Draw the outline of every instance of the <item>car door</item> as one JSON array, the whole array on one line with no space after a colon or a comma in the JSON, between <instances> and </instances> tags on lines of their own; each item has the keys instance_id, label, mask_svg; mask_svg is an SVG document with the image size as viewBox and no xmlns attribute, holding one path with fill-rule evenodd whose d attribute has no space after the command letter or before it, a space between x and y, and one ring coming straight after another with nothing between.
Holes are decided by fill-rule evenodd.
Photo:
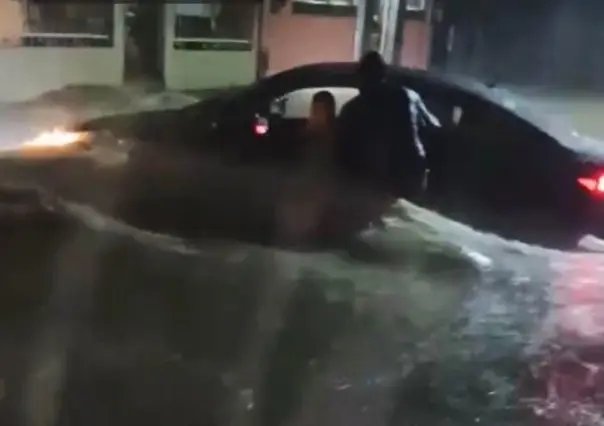
<instances>
[{"instance_id":1,"label":"car door","mask_svg":"<svg viewBox=\"0 0 604 426\"><path fill-rule=\"evenodd\" d=\"M261 158L259 150L264 144L265 133L257 131L261 108L258 106L263 104L263 97L257 95L253 90L249 90L243 92L238 96L232 98L224 105L219 114L214 125L214 139L217 150L224 156L226 160L230 160L238 162L243 161L253 161L257 158Z\"/></svg>"},{"instance_id":2,"label":"car door","mask_svg":"<svg viewBox=\"0 0 604 426\"><path fill-rule=\"evenodd\" d=\"M510 165L513 136L500 110L489 103L475 97L435 90L420 94L429 111L438 118L440 125L437 131L425 136L423 141L427 148L430 167L428 202L430 206L455 219L474 224L482 224L489 216L488 211L500 211L509 207L511 196L520 182L513 177L505 182L505 176Z\"/></svg>"},{"instance_id":3,"label":"car door","mask_svg":"<svg viewBox=\"0 0 604 426\"><path fill-rule=\"evenodd\" d=\"M472 208L477 209L478 214L474 218L477 225L483 226L509 237L519 237L526 238L531 228L541 227L551 216L552 201L551 186L548 182L552 175L552 158L557 156L555 149L558 145L528 121L521 118L512 111L496 104L484 101L478 101L466 107L458 126L459 136L468 147L466 159L461 160L463 165L461 169L463 189L470 198Z\"/></svg>"},{"instance_id":4,"label":"car door","mask_svg":"<svg viewBox=\"0 0 604 426\"><path fill-rule=\"evenodd\" d=\"M429 195L428 200L433 208L446 209L460 203L465 199L474 199L479 190L474 183L473 177L480 172L481 163L474 160L479 156L476 150L481 148L473 145L474 138L464 135L458 124L465 113L468 104L466 100L438 90L419 92L421 99L429 114L436 118L436 125L431 125L421 129L419 134L422 143L426 149L430 171L428 182Z\"/></svg>"},{"instance_id":5,"label":"car door","mask_svg":"<svg viewBox=\"0 0 604 426\"><path fill-rule=\"evenodd\" d=\"M227 157L238 162L255 163L269 161L274 155L274 140L273 133L280 134L281 121L283 114L282 108L285 104L282 99L283 95L279 91L271 90L271 86L260 86L251 88L232 99L222 110L216 124L215 137L222 153Z\"/></svg>"}]
</instances>

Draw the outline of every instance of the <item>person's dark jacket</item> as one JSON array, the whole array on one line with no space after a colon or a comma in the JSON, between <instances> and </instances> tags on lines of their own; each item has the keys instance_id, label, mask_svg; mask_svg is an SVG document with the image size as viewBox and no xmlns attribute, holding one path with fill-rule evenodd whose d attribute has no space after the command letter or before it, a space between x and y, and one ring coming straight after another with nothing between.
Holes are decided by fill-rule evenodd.
<instances>
[{"instance_id":1,"label":"person's dark jacket","mask_svg":"<svg viewBox=\"0 0 604 426\"><path fill-rule=\"evenodd\" d=\"M402 197L413 191L417 191L424 180L427 169L425 149L420 139L419 130L423 121L432 119L416 93L401 87L394 87L385 83L370 91L364 91L345 105L342 109L338 121L337 159L341 169L346 175L382 186Z\"/></svg>"}]
</instances>

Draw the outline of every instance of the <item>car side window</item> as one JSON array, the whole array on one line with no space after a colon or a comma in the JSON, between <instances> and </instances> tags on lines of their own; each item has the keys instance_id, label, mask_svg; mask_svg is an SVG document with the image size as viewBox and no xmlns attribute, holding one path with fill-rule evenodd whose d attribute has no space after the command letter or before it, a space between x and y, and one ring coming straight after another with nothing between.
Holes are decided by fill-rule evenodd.
<instances>
[{"instance_id":1,"label":"car side window","mask_svg":"<svg viewBox=\"0 0 604 426\"><path fill-rule=\"evenodd\" d=\"M271 113L279 115L284 118L289 119L304 119L308 118L311 104L313 96L318 92L325 90L331 92L336 101L336 113L338 114L343 106L358 94L358 89L354 88L324 87L318 88L307 88L296 90L276 98L271 101L270 108Z\"/></svg>"},{"instance_id":2,"label":"car side window","mask_svg":"<svg viewBox=\"0 0 604 426\"><path fill-rule=\"evenodd\" d=\"M505 153L514 156L518 159L525 156L529 151L542 149L542 145L538 142L544 140L537 129L508 110L487 102L477 102L464 112L458 127L462 133L469 141L492 148L497 148L492 152ZM520 157L516 155L520 153Z\"/></svg>"},{"instance_id":3,"label":"car side window","mask_svg":"<svg viewBox=\"0 0 604 426\"><path fill-rule=\"evenodd\" d=\"M466 109L459 122L459 126L463 131L486 140L490 140L495 141L504 138L517 127L513 121L509 119L508 114L504 112L496 110L492 105L485 103L476 103Z\"/></svg>"}]
</instances>

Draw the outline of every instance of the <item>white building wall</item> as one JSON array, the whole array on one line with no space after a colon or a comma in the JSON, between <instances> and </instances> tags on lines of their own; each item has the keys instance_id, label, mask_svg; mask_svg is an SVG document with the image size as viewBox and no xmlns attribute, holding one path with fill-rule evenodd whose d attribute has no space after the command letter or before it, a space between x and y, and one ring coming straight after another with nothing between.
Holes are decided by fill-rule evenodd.
<instances>
[{"instance_id":1,"label":"white building wall","mask_svg":"<svg viewBox=\"0 0 604 426\"><path fill-rule=\"evenodd\" d=\"M122 85L124 76L125 42L125 24L124 20L125 4L115 4L114 9L114 43L112 47L0 47L0 102L24 101L30 99L50 90L55 90L68 85Z\"/></svg>"},{"instance_id":2,"label":"white building wall","mask_svg":"<svg viewBox=\"0 0 604 426\"><path fill-rule=\"evenodd\" d=\"M255 80L256 72L256 42L252 43L253 49L249 51L244 51L178 50L174 48L175 34L175 4L165 4L165 46L164 53L165 57L164 74L165 83L168 89L175 90L192 90L223 87L225 86L249 84Z\"/></svg>"}]
</instances>

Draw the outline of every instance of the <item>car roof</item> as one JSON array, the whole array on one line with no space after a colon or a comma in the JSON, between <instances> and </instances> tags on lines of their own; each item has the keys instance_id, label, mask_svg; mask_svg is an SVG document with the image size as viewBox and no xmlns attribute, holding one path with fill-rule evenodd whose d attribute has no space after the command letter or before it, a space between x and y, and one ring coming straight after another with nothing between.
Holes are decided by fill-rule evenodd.
<instances>
[{"instance_id":1,"label":"car roof","mask_svg":"<svg viewBox=\"0 0 604 426\"><path fill-rule=\"evenodd\" d=\"M323 84L333 84L333 87L347 87L356 85L356 78L357 62L321 62L301 65L269 76L259 81L256 85L261 86L267 85L278 86L296 84L303 86L314 81ZM429 71L389 65L387 69L388 79L395 81L401 79L411 86L420 86L429 85L446 90L460 90L482 96L489 96L488 87L478 82L474 79L441 74Z\"/></svg>"},{"instance_id":2,"label":"car roof","mask_svg":"<svg viewBox=\"0 0 604 426\"><path fill-rule=\"evenodd\" d=\"M489 103L507 111L536 128L569 149L583 153L604 156L604 150L600 144L587 144L573 127L548 116L540 111L520 96L502 88L491 87L473 78L430 71L389 65L387 71L387 80L400 84L423 95L435 92ZM315 84L325 87L353 87L357 85L356 72L359 62L327 62L306 64L280 72L259 81L250 88L257 93L276 91L284 93L300 88L311 87Z\"/></svg>"},{"instance_id":3,"label":"car roof","mask_svg":"<svg viewBox=\"0 0 604 426\"><path fill-rule=\"evenodd\" d=\"M539 127L547 127L546 123L541 122L547 118L541 115L524 101L508 92L498 89L491 88L475 79L466 77L440 73L431 71L389 65L387 69L387 79L395 83L399 82L406 87L420 93L443 92L489 102L516 113ZM356 87L356 76L357 62L322 62L302 65L270 76L260 81L259 85L267 85L272 90L278 90L282 87L290 86L308 87L315 82L319 83L325 87Z\"/></svg>"}]
</instances>

